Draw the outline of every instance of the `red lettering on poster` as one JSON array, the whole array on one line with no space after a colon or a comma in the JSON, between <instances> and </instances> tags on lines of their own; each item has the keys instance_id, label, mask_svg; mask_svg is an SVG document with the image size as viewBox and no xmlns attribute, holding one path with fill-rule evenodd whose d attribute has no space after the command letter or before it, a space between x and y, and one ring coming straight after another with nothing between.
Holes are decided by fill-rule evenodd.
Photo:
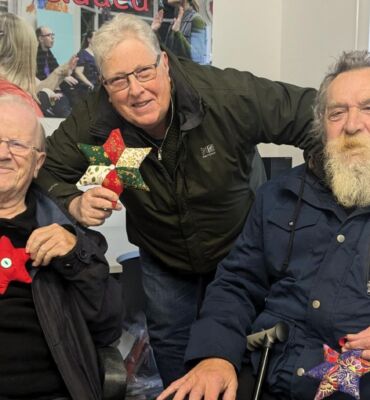
<instances>
[{"instance_id":1,"label":"red lettering on poster","mask_svg":"<svg viewBox=\"0 0 370 400\"><path fill-rule=\"evenodd\" d=\"M89 4L89 0L74 0L74 3L77 5L84 5L88 6Z\"/></svg>"},{"instance_id":2,"label":"red lettering on poster","mask_svg":"<svg viewBox=\"0 0 370 400\"><path fill-rule=\"evenodd\" d=\"M94 0L94 4L98 7L102 7L100 8L106 7L110 7L110 3L109 0L104 0L101 2L98 0Z\"/></svg>"},{"instance_id":3,"label":"red lettering on poster","mask_svg":"<svg viewBox=\"0 0 370 400\"><path fill-rule=\"evenodd\" d=\"M125 10L129 9L129 7L127 3L128 3L127 1L117 0L113 0L113 3L116 8L121 10Z\"/></svg>"},{"instance_id":4,"label":"red lettering on poster","mask_svg":"<svg viewBox=\"0 0 370 400\"><path fill-rule=\"evenodd\" d=\"M144 12L149 11L148 5L148 1L146 0L144 0L142 5L141 7L137 4L138 0L132 0L132 5L134 9L135 10L139 12Z\"/></svg>"}]
</instances>

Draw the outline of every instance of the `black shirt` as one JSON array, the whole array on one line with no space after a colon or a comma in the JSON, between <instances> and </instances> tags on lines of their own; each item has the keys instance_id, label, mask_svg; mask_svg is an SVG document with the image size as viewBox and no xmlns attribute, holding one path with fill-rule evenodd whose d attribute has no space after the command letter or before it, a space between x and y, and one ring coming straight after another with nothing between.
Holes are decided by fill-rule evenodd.
<instances>
[{"instance_id":1,"label":"black shirt","mask_svg":"<svg viewBox=\"0 0 370 400\"><path fill-rule=\"evenodd\" d=\"M68 394L48 347L37 316L32 295L31 284L14 281L10 283L5 293L0 296L0 399L15 399L19 400L28 399L49 399ZM36 204L34 198L28 198L26 211L11 219L0 219L0 236L7 236L11 241L14 247L24 248L30 234L37 226L35 215ZM26 265L27 269L32 268L30 259Z\"/></svg>"}]
</instances>

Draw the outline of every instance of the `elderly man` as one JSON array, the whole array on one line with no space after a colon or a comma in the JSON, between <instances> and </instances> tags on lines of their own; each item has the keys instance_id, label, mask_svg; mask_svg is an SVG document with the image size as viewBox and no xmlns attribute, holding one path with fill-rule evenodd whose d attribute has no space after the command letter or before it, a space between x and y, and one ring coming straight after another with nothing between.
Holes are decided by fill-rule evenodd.
<instances>
[{"instance_id":1,"label":"elderly man","mask_svg":"<svg viewBox=\"0 0 370 400\"><path fill-rule=\"evenodd\" d=\"M117 193L98 186L83 193L74 186L88 168L88 161L78 147L78 143L103 146L112 130L119 128L127 148L151 147L152 151L141 164L140 171L150 192L126 187L120 197L127 211L127 228L129 240L140 248L143 283L146 296L149 333L159 369L165 385L183 374L183 358L191 323L195 320L205 286L213 277L217 263L227 255L242 227L254 198L250 187L251 165L257 142L289 143L309 149L316 140L308 133L312 118L311 105L316 91L255 77L249 73L229 69L224 71L177 58L160 48L156 36L146 22L132 15L120 14L104 25L96 33L93 40L94 55L103 77L103 87L74 109L73 113L48 140L48 156L38 182L51 193L64 200L70 212L77 220L86 225L100 225L113 211L121 208Z\"/></svg>"},{"instance_id":2,"label":"elderly man","mask_svg":"<svg viewBox=\"0 0 370 400\"><path fill-rule=\"evenodd\" d=\"M309 166L299 166L280 178L266 184L260 191L243 230L229 256L220 263L216 278L208 288L199 319L193 327L185 359L190 365L199 362L187 375L171 385L158 399L162 400L171 393L176 392L175 400L179 400L190 393L190 398L216 399L219 393L224 392L224 399L234 399L237 385L236 371L240 369L246 345L245 334L274 326L279 321L285 321L290 328L288 343L277 343L273 349L265 387L275 398L309 400L314 398L319 382L307 376L307 372L324 361L323 348L324 343L340 353L360 348L359 356L370 361L370 275L369 270L370 210L370 55L367 51L344 53L324 80L318 93L315 108L315 130L325 144L323 157L316 157ZM339 375L329 378L316 399L320 399L334 393L329 399L349 399L356 382L342 371L342 382ZM360 399L370 399L370 373L360 378ZM347 392L347 396L330 389L330 384L336 380L344 386L338 389ZM250 355L252 368L256 372L258 353ZM363 362L364 371L369 371L369 363ZM360 364L353 362L352 368L356 370Z\"/></svg>"},{"instance_id":3,"label":"elderly man","mask_svg":"<svg viewBox=\"0 0 370 400\"><path fill-rule=\"evenodd\" d=\"M32 107L21 97L11 95L1 95L0 103L0 306L0 398L5 399L63 399L84 400L101 399L101 379L97 361L96 348L112 343L121 335L121 299L120 288L115 279L109 277L109 270L105 258L106 242L100 234L80 228L61 208L31 182L37 175L45 157L45 137Z\"/></svg>"}]
</instances>

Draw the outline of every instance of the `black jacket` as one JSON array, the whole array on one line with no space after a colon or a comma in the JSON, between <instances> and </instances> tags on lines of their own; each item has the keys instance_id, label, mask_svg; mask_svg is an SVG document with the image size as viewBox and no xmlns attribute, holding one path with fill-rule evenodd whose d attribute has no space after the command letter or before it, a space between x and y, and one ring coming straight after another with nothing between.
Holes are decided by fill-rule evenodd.
<instances>
[{"instance_id":1,"label":"black jacket","mask_svg":"<svg viewBox=\"0 0 370 400\"><path fill-rule=\"evenodd\" d=\"M58 368L73 400L96 400L101 399L101 378L97 360L96 347L106 346L111 344L119 338L121 333L122 299L119 283L109 275L109 268L104 256L106 245L105 239L99 233L79 227L74 221L47 196L36 187L30 187L37 199L36 208L36 217L40 227L54 223L68 226L77 236L77 243L75 248L64 257L55 258L48 267L40 268L35 268L30 272L33 276L32 291L37 315L48 345Z\"/></svg>"},{"instance_id":2,"label":"black jacket","mask_svg":"<svg viewBox=\"0 0 370 400\"><path fill-rule=\"evenodd\" d=\"M56 59L51 50L44 51L40 46L38 46L36 63L37 61L37 68L36 75L39 80L43 80L47 78L48 75L56 69L59 65ZM45 74L45 66L47 62L49 69L49 74Z\"/></svg>"},{"instance_id":3,"label":"black jacket","mask_svg":"<svg viewBox=\"0 0 370 400\"><path fill-rule=\"evenodd\" d=\"M307 149L313 147L315 142L310 132L312 114L311 105L316 91L256 77L248 72L242 72L232 69L221 70L214 67L201 65L169 55L171 80L174 84L175 108L180 124L180 136L177 152L177 163L173 179L168 173L153 150L141 165L141 172L150 192L127 188L121 196L127 215L127 232L130 241L158 258L170 268L191 272L204 273L211 271L228 252L242 228L254 196L249 185L251 165L256 143L268 142L291 144ZM129 124L113 110L108 100L106 91L102 88L77 107L47 141L48 149L46 161L37 181L54 195L68 202L79 193L75 185L89 165L77 147L77 143L103 144L112 129L120 127L127 147L147 147L151 145L139 129Z\"/></svg>"}]
</instances>

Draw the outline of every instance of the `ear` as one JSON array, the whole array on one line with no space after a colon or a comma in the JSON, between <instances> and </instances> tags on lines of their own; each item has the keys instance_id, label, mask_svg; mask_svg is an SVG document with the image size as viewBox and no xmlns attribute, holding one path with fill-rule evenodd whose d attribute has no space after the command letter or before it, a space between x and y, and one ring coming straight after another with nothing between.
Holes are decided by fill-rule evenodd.
<instances>
[{"instance_id":1,"label":"ear","mask_svg":"<svg viewBox=\"0 0 370 400\"><path fill-rule=\"evenodd\" d=\"M167 53L164 51L161 52L163 60L163 65L167 73L169 74L169 62Z\"/></svg>"},{"instance_id":2,"label":"ear","mask_svg":"<svg viewBox=\"0 0 370 400\"><path fill-rule=\"evenodd\" d=\"M37 152L36 155L36 164L33 175L34 178L37 178L39 171L41 168L44 162L46 157L46 153L44 152Z\"/></svg>"}]
</instances>

